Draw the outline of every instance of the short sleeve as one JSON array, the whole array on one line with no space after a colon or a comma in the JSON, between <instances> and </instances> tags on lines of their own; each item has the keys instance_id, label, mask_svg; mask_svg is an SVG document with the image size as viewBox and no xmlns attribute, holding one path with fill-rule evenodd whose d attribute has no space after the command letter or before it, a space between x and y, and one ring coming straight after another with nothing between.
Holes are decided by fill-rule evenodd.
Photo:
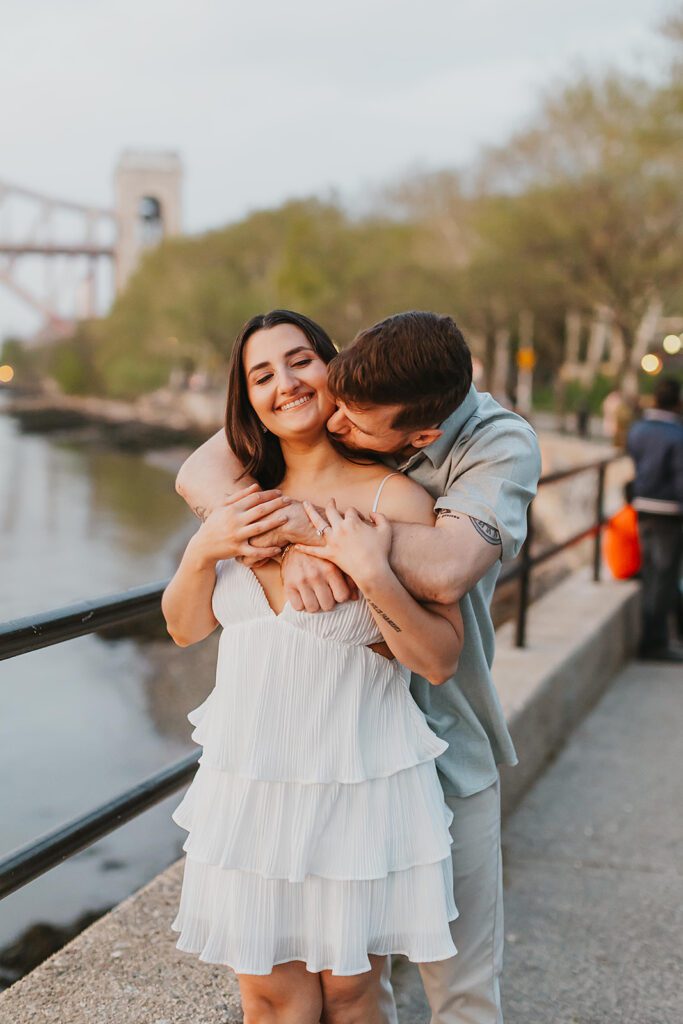
<instances>
[{"instance_id":1,"label":"short sleeve","mask_svg":"<svg viewBox=\"0 0 683 1024\"><path fill-rule=\"evenodd\" d=\"M471 436L465 454L458 460L457 473L449 483L447 492L436 500L435 510L448 509L480 520L498 531L501 538L503 562L517 556L526 536L526 510L536 491L541 469L540 449L534 432L525 424L507 423L504 429L498 425L485 426Z\"/></svg>"}]
</instances>

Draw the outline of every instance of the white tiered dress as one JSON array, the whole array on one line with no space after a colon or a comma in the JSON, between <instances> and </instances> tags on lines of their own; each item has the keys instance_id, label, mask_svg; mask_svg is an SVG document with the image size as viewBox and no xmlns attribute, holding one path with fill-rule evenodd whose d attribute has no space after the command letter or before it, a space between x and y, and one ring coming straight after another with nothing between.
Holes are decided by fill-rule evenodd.
<instances>
[{"instance_id":1,"label":"white tiered dress","mask_svg":"<svg viewBox=\"0 0 683 1024\"><path fill-rule=\"evenodd\" d=\"M182 891L178 913L171 927L180 934L176 947L208 962L227 964L239 973L265 975L279 962L302 960L309 971L351 975L370 970L369 954L403 953L416 963L445 959L456 954L448 924L455 918L449 828L452 816L444 800L434 760L448 745L433 734L409 692L409 671L367 648L382 639L364 599L349 601L325 613L296 612L289 603L276 615L254 573L234 560L219 562L212 609L222 626L216 684L207 699L187 716L195 728L191 737L204 747L198 770L172 819L188 833Z\"/></svg>"}]
</instances>

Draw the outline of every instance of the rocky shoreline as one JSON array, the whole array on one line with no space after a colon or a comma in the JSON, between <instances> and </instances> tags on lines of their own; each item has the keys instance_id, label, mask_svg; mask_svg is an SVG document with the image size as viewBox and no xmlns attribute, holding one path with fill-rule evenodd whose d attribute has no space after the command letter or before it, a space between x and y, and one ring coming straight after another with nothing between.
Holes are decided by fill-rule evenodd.
<instances>
[{"instance_id":1,"label":"rocky shoreline","mask_svg":"<svg viewBox=\"0 0 683 1024\"><path fill-rule=\"evenodd\" d=\"M107 444L126 451L139 452L200 443L222 426L225 400L223 393L180 391L164 389L131 402L88 396L68 396L51 390L35 394L6 393L0 409L17 420L23 433L72 435L80 441Z\"/></svg>"},{"instance_id":2,"label":"rocky shoreline","mask_svg":"<svg viewBox=\"0 0 683 1024\"><path fill-rule=\"evenodd\" d=\"M29 927L13 942L0 950L0 991L8 988L16 981L30 972L47 958L55 953L98 919L111 910L112 906L104 906L100 910L87 912L67 926L60 926L44 923L37 923Z\"/></svg>"}]
</instances>

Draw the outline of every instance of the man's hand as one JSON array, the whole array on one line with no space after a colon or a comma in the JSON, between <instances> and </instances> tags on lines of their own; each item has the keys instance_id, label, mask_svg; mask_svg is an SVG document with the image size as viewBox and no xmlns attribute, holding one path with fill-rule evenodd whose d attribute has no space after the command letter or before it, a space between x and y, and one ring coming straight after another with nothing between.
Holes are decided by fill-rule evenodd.
<instances>
[{"instance_id":1,"label":"man's hand","mask_svg":"<svg viewBox=\"0 0 683 1024\"><path fill-rule=\"evenodd\" d=\"M355 580L364 591L366 580L383 575L389 568L388 558L392 543L392 531L388 520L380 513L370 513L370 521L362 518L356 509L352 507L340 513L333 498L327 505L325 511L327 522L308 501L303 503L308 515L319 536L324 542L324 546L297 545L297 549L312 556L330 560Z\"/></svg>"},{"instance_id":2,"label":"man's hand","mask_svg":"<svg viewBox=\"0 0 683 1024\"><path fill-rule=\"evenodd\" d=\"M358 591L354 583L334 564L323 559L304 554L293 549L287 553L282 566L282 577L285 589L285 596L295 610L308 612L329 611L337 604L358 597Z\"/></svg>"},{"instance_id":3,"label":"man's hand","mask_svg":"<svg viewBox=\"0 0 683 1024\"><path fill-rule=\"evenodd\" d=\"M324 545L324 540L317 533L302 503L293 499L283 511L286 516L286 522L271 531L253 538L252 544L253 548L269 547L283 547L289 543L293 544L298 543L314 546Z\"/></svg>"}]
</instances>

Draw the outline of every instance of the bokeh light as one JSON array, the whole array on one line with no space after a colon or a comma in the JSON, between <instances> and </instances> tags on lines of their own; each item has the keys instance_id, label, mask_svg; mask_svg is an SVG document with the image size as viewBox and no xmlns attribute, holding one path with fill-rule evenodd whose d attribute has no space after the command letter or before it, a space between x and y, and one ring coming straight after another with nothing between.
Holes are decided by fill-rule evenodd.
<instances>
[{"instance_id":1,"label":"bokeh light","mask_svg":"<svg viewBox=\"0 0 683 1024\"><path fill-rule=\"evenodd\" d=\"M678 335L670 334L665 337L662 344L665 352L670 355L678 354L683 346L681 339Z\"/></svg>"},{"instance_id":2,"label":"bokeh light","mask_svg":"<svg viewBox=\"0 0 683 1024\"><path fill-rule=\"evenodd\" d=\"M644 371L649 374L656 374L660 372L662 368L662 361L656 354L649 353L644 355L641 361L641 366Z\"/></svg>"},{"instance_id":3,"label":"bokeh light","mask_svg":"<svg viewBox=\"0 0 683 1024\"><path fill-rule=\"evenodd\" d=\"M0 383L8 383L12 381L14 377L14 371L12 367L8 364L0 365Z\"/></svg>"}]
</instances>

